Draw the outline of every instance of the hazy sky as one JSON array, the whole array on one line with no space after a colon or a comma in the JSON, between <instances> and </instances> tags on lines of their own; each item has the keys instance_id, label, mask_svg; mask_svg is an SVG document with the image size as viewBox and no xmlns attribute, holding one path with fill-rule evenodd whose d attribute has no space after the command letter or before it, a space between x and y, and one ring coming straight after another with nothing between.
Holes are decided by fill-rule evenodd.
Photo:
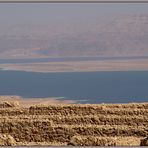
<instances>
[{"instance_id":1,"label":"hazy sky","mask_svg":"<svg viewBox=\"0 0 148 148\"><path fill-rule=\"evenodd\" d=\"M66 22L64 23L75 22L85 22L86 20L86 23L92 20L100 19L108 19L114 17L118 15L132 14L147 13L148 15L148 4L88 4L79 4L81 3L73 4L67 4L63 3L55 4L50 3L46 4L37 3L20 4L14 3L2 4L1 2L0 7L0 27L5 27L18 24L48 24L53 23L51 24L61 23Z\"/></svg>"}]
</instances>

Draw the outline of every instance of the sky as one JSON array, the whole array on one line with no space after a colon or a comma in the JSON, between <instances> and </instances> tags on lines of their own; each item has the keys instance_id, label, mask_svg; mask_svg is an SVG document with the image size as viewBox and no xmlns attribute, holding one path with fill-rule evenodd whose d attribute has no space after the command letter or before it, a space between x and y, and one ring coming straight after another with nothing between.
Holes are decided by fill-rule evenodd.
<instances>
[{"instance_id":1,"label":"sky","mask_svg":"<svg viewBox=\"0 0 148 148\"><path fill-rule=\"evenodd\" d=\"M70 23L77 22L75 23L87 22L85 23L95 20L108 20L114 17L122 15L132 14L147 13L148 15L148 4L110 4L112 3L104 4L93 4L87 3L89 4L75 3L71 4L61 3L31 3L1 3L0 6L0 26L1 28L5 28L13 25L28 24L55 24Z\"/></svg>"}]
</instances>

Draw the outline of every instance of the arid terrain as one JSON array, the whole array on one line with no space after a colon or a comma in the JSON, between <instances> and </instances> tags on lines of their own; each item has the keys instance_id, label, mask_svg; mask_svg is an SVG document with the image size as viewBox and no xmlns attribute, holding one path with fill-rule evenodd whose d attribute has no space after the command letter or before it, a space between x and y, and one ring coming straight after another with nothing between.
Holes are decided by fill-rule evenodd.
<instances>
[{"instance_id":1,"label":"arid terrain","mask_svg":"<svg viewBox=\"0 0 148 148\"><path fill-rule=\"evenodd\" d=\"M60 146L65 146L69 145L74 146L140 146L140 140L148 136L148 103L141 103L119 104L97 104L93 105L85 104L68 104L57 102L52 103L48 102L44 103L36 103L28 105L20 105L20 98L10 97L5 102L2 95L0 105L0 145L33 146L37 145Z\"/></svg>"},{"instance_id":2,"label":"arid terrain","mask_svg":"<svg viewBox=\"0 0 148 148\"><path fill-rule=\"evenodd\" d=\"M126 14L121 16L117 16L106 20L107 21L102 21L97 18L93 19L93 21L87 21L88 23L82 21L81 23L69 23L70 21L57 24L46 23L41 25L35 24L17 25L12 25L11 27L3 29L0 28L0 68L7 70L15 70L39 72L75 72L98 71L127 71L131 70L140 71L148 71L148 45L147 39L148 35L148 13L140 13L138 14ZM41 59L52 58L63 58L65 57L118 57L118 60L81 61L66 61L44 62L40 62ZM28 62L28 61L38 59L38 62L34 63ZM27 61L27 62L13 62L17 60ZM123 61L123 57L132 57ZM137 56L142 59L132 59ZM141 58L146 56L147 58Z\"/></svg>"},{"instance_id":3,"label":"arid terrain","mask_svg":"<svg viewBox=\"0 0 148 148\"><path fill-rule=\"evenodd\" d=\"M13 4L0 4L0 89L0 146L148 146L148 9L145 3L138 4L103 3L95 4L66 4L57 3L47 4ZM1 96L3 95L19 95L17 96ZM104 104L103 102L115 104ZM127 103L128 104L116 104L121 103Z\"/></svg>"},{"instance_id":4,"label":"arid terrain","mask_svg":"<svg viewBox=\"0 0 148 148\"><path fill-rule=\"evenodd\" d=\"M138 14L132 14L120 16L110 19L106 22L102 21L96 17L95 20L91 21L88 16L88 19L87 23L82 21L78 23L70 23L70 21L66 22L62 25L61 23L52 25L51 22L49 24L39 25L36 24L32 25L29 23L25 25L14 25L8 28L2 29L0 31L0 59L8 59L43 58L53 57L88 56L110 56L108 57L117 56L148 56L148 44L147 40L148 26L148 13L140 13Z\"/></svg>"}]
</instances>

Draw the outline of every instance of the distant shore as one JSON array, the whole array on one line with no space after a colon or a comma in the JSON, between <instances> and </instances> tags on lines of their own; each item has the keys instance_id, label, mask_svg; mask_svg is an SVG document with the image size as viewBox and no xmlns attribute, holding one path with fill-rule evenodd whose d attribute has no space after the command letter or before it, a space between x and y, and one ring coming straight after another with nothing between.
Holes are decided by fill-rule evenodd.
<instances>
[{"instance_id":1,"label":"distant shore","mask_svg":"<svg viewBox=\"0 0 148 148\"><path fill-rule=\"evenodd\" d=\"M52 72L85 72L104 71L148 71L148 59L133 59L129 60L109 60L91 61L74 61L56 62L50 62L32 63L21 63L15 64L17 63L7 64L0 64L0 69L3 70L14 70L18 71L35 72L41 72L45 73Z\"/></svg>"}]
</instances>

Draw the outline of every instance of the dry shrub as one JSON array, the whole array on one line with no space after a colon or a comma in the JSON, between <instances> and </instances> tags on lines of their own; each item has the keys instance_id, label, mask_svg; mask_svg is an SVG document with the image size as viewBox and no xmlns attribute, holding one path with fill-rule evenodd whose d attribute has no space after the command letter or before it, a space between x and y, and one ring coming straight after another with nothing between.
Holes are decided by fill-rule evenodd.
<instances>
[{"instance_id":1,"label":"dry shrub","mask_svg":"<svg viewBox=\"0 0 148 148\"><path fill-rule=\"evenodd\" d=\"M148 116L148 110L142 108L138 109L139 108L122 108L122 105L121 108L105 108L100 106L92 105L76 105L64 105L66 106L60 105L50 105L48 106L31 106L29 109L29 114L34 115L57 115L61 116L74 115L80 115L84 116L89 115L98 115L96 114L109 115L141 115Z\"/></svg>"},{"instance_id":2,"label":"dry shrub","mask_svg":"<svg viewBox=\"0 0 148 148\"><path fill-rule=\"evenodd\" d=\"M0 133L3 135L11 135L12 139L8 136L3 136L0 140L1 145L10 145L13 139L16 141L16 145L48 145L58 143L61 145L64 144L74 145L78 146L83 145L89 146L93 146L101 145L99 146L130 145L136 145L140 144L139 138L144 137L148 135L148 130L147 126L148 120L148 113L147 104L137 104L112 104L90 105L78 105L74 104L70 105L40 105L28 107L24 107L20 106L18 107L14 107L0 108ZM133 138L127 138L125 137L135 137ZM118 138L122 136L124 138Z\"/></svg>"},{"instance_id":3,"label":"dry shrub","mask_svg":"<svg viewBox=\"0 0 148 148\"><path fill-rule=\"evenodd\" d=\"M84 116L80 115L81 116L76 116L72 115L74 116L62 116L59 118L58 116L54 116L47 119L54 121L53 122L54 124L58 124L62 125L64 124L69 125L73 125L77 124L78 125L83 125L81 124L85 125L89 124L96 125L121 125L138 126L146 126L148 122L148 118L147 117L139 116L121 116L123 117L115 115L110 116L96 115L93 116L93 115Z\"/></svg>"},{"instance_id":4,"label":"dry shrub","mask_svg":"<svg viewBox=\"0 0 148 148\"><path fill-rule=\"evenodd\" d=\"M72 136L79 134L80 135L84 135L105 136L132 136L143 137L148 135L148 128L144 126L130 126L124 125L126 126L120 125L95 125L91 124L87 125L62 125L55 125L50 121L46 120L41 121L35 120L37 121L28 120L24 121L20 121L12 122L12 120L4 120L6 121L1 121L0 128L0 132L4 134L11 134L14 138L18 138L24 141L24 140L28 139L28 141L32 141L35 140L34 135L49 135L47 136L42 138L44 140L52 139L53 138L49 137L50 135L55 137L60 135L60 136L68 139ZM41 137L40 138L37 139L41 139Z\"/></svg>"},{"instance_id":5,"label":"dry shrub","mask_svg":"<svg viewBox=\"0 0 148 148\"><path fill-rule=\"evenodd\" d=\"M109 115L132 116L148 116L148 109L142 108L143 107L137 108L130 108L127 104L127 108L122 107L122 104L120 108L119 106L114 108L106 107L104 104L103 106L99 105L61 105L49 105L47 106L32 106L29 108L22 107L18 108L0 108L0 115L5 116L5 115L9 116L28 115L47 115L68 116L72 116L77 115L81 116L92 115L105 115L103 116Z\"/></svg>"},{"instance_id":6,"label":"dry shrub","mask_svg":"<svg viewBox=\"0 0 148 148\"><path fill-rule=\"evenodd\" d=\"M13 107L9 108L0 108L0 116L8 116L9 119L9 115L10 116L14 117L12 116L25 115L29 115L29 111L28 108L14 108L16 107L12 108Z\"/></svg>"},{"instance_id":7,"label":"dry shrub","mask_svg":"<svg viewBox=\"0 0 148 148\"><path fill-rule=\"evenodd\" d=\"M106 115L108 116L101 115L97 114L99 115L88 115L84 116L80 115L62 116L54 115L51 116L47 115L26 115L8 116L0 116L0 120L10 120L13 122L21 121L23 122L27 120L36 121L50 121L52 125L58 125L56 124L65 125L63 124L70 125L86 125L90 124L95 125L121 125L136 126L147 126L148 121L148 117L146 116L141 116L143 115L137 116L133 116L127 115L129 116L122 115L124 116L112 115Z\"/></svg>"}]
</instances>

